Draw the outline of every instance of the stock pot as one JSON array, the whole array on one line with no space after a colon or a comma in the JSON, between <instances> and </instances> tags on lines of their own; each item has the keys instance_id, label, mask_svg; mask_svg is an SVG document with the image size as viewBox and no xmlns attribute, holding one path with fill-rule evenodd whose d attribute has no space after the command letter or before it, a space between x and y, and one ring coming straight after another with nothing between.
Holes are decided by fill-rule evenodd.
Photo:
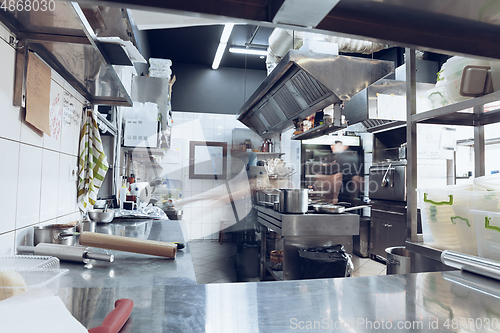
<instances>
[{"instance_id":1,"label":"stock pot","mask_svg":"<svg viewBox=\"0 0 500 333\"><path fill-rule=\"evenodd\" d=\"M280 189L279 198L279 208L281 213L306 213L308 209L308 189Z\"/></svg>"}]
</instances>

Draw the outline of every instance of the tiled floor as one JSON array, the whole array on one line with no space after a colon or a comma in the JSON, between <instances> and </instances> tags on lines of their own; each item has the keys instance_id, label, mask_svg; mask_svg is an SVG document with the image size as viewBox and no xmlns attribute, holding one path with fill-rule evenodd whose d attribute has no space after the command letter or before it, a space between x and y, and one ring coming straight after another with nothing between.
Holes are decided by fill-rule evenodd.
<instances>
[{"instance_id":1,"label":"tiled floor","mask_svg":"<svg viewBox=\"0 0 500 333\"><path fill-rule=\"evenodd\" d=\"M192 241L188 243L192 254L197 283L201 284L216 283L226 283L237 282L237 276L234 261L235 263L236 243L226 242L221 245L217 242L208 240ZM386 275L386 266L376 261L366 258L361 258L355 255L352 259L354 266L354 270L353 277L362 276ZM259 281L259 279L255 278L247 281Z\"/></svg>"}]
</instances>

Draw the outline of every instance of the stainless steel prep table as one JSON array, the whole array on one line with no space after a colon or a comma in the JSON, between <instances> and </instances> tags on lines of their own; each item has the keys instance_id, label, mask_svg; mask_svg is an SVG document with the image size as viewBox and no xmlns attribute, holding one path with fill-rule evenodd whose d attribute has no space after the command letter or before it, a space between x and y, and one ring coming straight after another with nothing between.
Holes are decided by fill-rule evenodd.
<instances>
[{"instance_id":1,"label":"stainless steel prep table","mask_svg":"<svg viewBox=\"0 0 500 333\"><path fill-rule=\"evenodd\" d=\"M89 328L99 325L106 314L112 310L114 301L119 298L131 298L134 302L131 332L230 332L273 333L305 331L316 332L453 332L461 331L476 332L498 332L500 317L500 282L468 273L456 271L382 276L292 281L197 285L178 283L151 286L145 284L139 287L81 288L61 288L59 294L73 315ZM496 328L485 329L486 321L496 324ZM452 329L453 324L461 321L463 329Z\"/></svg>"},{"instance_id":2,"label":"stainless steel prep table","mask_svg":"<svg viewBox=\"0 0 500 333\"><path fill-rule=\"evenodd\" d=\"M347 252L352 254L353 242L352 235L359 235L359 215L346 213L340 214L286 214L278 212L272 209L256 205L255 207L257 211L257 219L262 228L260 228L262 241L261 244L261 254L260 279L264 280L266 268L276 280L293 280L300 279L301 275L300 268L300 258L298 253L298 249L305 249L313 247L318 247L331 246L337 244L342 244ZM273 270L267 257L266 240L268 228L283 237L283 271Z\"/></svg>"},{"instance_id":3,"label":"stainless steel prep table","mask_svg":"<svg viewBox=\"0 0 500 333\"><path fill-rule=\"evenodd\" d=\"M178 252L174 260L162 257L110 250L106 251L116 256L113 263L98 261L93 262L91 267L82 263L61 262L61 268L66 268L71 271L61 279L60 287L73 287L77 286L91 288L137 287L163 285L174 283L197 283L192 259L189 247L187 243L184 221L137 219L124 219L106 224L99 223L96 228L96 232L166 242L184 242L187 246Z\"/></svg>"}]
</instances>

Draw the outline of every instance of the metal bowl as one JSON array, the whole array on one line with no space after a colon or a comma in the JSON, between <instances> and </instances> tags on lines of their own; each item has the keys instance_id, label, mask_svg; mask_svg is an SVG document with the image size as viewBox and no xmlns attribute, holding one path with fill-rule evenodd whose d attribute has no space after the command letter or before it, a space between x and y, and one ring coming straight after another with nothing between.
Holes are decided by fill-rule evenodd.
<instances>
[{"instance_id":1,"label":"metal bowl","mask_svg":"<svg viewBox=\"0 0 500 333\"><path fill-rule=\"evenodd\" d=\"M113 210L107 211L102 210L98 209L95 209L88 212L88 215L91 221L102 223L107 223L111 222L114 218L114 214L115 214Z\"/></svg>"}]
</instances>

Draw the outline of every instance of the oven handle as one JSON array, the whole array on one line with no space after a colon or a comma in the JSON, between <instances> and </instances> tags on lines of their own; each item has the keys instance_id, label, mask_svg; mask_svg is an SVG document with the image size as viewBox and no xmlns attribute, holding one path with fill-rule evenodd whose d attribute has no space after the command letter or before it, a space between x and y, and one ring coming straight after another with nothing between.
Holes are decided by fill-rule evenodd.
<instances>
[{"instance_id":1,"label":"oven handle","mask_svg":"<svg viewBox=\"0 0 500 333\"><path fill-rule=\"evenodd\" d=\"M396 169L395 167L391 167L389 168L371 168L370 167L369 172L376 171L384 171L382 172L389 171L395 171Z\"/></svg>"},{"instance_id":2,"label":"oven handle","mask_svg":"<svg viewBox=\"0 0 500 333\"><path fill-rule=\"evenodd\" d=\"M401 213L397 212L388 211L377 209L372 208L371 211L374 212L372 211L378 212L391 214L404 216L406 215L405 213Z\"/></svg>"}]
</instances>

